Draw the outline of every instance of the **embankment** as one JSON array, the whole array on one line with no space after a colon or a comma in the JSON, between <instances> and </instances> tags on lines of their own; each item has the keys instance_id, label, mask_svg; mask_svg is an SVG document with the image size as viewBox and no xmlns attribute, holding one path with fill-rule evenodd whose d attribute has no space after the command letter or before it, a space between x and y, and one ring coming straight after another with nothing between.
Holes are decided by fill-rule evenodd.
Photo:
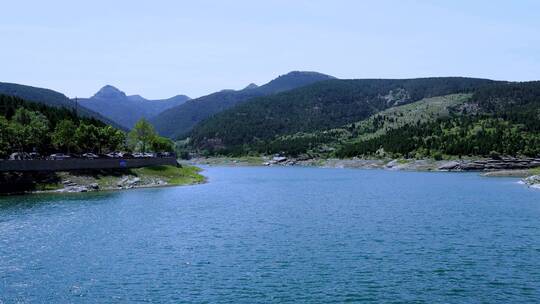
<instances>
[{"instance_id":1,"label":"embankment","mask_svg":"<svg viewBox=\"0 0 540 304\"><path fill-rule=\"evenodd\" d=\"M82 192L125 189L198 184L205 182L205 177L198 173L202 170L196 167L184 165L180 166L160 165L137 168L107 169L93 169L62 171L40 171L6 172L0 173L0 193L5 194L25 193L34 192Z\"/></svg>"},{"instance_id":2,"label":"embankment","mask_svg":"<svg viewBox=\"0 0 540 304\"><path fill-rule=\"evenodd\" d=\"M175 166L177 162L176 158L172 157L157 157L153 158L134 158L130 159L116 158L82 159L77 158L60 160L45 160L41 159L31 160L0 160L0 172L4 172L57 171L87 170L104 169L120 169L146 167L150 166L169 165Z\"/></svg>"}]
</instances>

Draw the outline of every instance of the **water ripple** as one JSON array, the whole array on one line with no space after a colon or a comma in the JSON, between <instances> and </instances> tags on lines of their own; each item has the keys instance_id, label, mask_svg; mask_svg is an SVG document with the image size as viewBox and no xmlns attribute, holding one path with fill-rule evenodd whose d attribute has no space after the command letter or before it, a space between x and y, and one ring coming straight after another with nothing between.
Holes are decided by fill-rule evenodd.
<instances>
[{"instance_id":1,"label":"water ripple","mask_svg":"<svg viewBox=\"0 0 540 304\"><path fill-rule=\"evenodd\" d=\"M0 198L0 303L101 303L105 302L216 303L454 303L531 303L540 301L540 193L516 184L514 179L490 179L471 174L449 174L298 168L209 168L205 172L212 182L198 186L75 195L43 195Z\"/></svg>"}]
</instances>

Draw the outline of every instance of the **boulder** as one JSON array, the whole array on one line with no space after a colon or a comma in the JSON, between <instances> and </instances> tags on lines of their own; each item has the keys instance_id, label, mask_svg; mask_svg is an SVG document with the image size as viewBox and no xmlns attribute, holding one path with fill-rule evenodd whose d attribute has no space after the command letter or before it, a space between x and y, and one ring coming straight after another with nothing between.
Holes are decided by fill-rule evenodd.
<instances>
[{"instance_id":1,"label":"boulder","mask_svg":"<svg viewBox=\"0 0 540 304\"><path fill-rule=\"evenodd\" d=\"M85 186L71 186L58 190L58 192L67 193L73 193L88 192L88 188Z\"/></svg>"},{"instance_id":2,"label":"boulder","mask_svg":"<svg viewBox=\"0 0 540 304\"><path fill-rule=\"evenodd\" d=\"M131 178L127 180L125 184L132 187L134 186L140 182L140 178L136 177L132 178Z\"/></svg>"},{"instance_id":3,"label":"boulder","mask_svg":"<svg viewBox=\"0 0 540 304\"><path fill-rule=\"evenodd\" d=\"M274 156L272 160L278 163L281 162L283 162L287 160L287 157L281 156Z\"/></svg>"},{"instance_id":4,"label":"boulder","mask_svg":"<svg viewBox=\"0 0 540 304\"><path fill-rule=\"evenodd\" d=\"M405 160L406 161L395 159L386 164L385 167L386 169L393 170L400 170L407 169L410 164L409 161Z\"/></svg>"},{"instance_id":5,"label":"boulder","mask_svg":"<svg viewBox=\"0 0 540 304\"><path fill-rule=\"evenodd\" d=\"M121 187L125 185L124 184L128 181L129 177L124 177L119 181L117 183L117 187Z\"/></svg>"},{"instance_id":6,"label":"boulder","mask_svg":"<svg viewBox=\"0 0 540 304\"><path fill-rule=\"evenodd\" d=\"M530 186L536 185L540 185L540 175L535 175L528 177L523 180L524 183Z\"/></svg>"},{"instance_id":7,"label":"boulder","mask_svg":"<svg viewBox=\"0 0 540 304\"><path fill-rule=\"evenodd\" d=\"M390 169L395 167L398 166L398 162L397 160L393 160L389 162L385 165L385 167Z\"/></svg>"}]
</instances>

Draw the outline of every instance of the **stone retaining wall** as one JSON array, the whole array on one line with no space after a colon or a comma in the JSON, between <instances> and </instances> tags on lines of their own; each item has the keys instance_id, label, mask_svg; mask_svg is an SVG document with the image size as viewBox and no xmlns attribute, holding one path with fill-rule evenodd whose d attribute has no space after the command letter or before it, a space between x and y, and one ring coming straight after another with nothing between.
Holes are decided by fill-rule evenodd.
<instances>
[{"instance_id":1,"label":"stone retaining wall","mask_svg":"<svg viewBox=\"0 0 540 304\"><path fill-rule=\"evenodd\" d=\"M17 171L66 171L75 170L98 169L110 169L133 168L160 165L177 165L177 160L173 157L163 157L161 158L150 158L122 159L118 158L114 159L76 159L54 160L0 160L0 172Z\"/></svg>"}]
</instances>

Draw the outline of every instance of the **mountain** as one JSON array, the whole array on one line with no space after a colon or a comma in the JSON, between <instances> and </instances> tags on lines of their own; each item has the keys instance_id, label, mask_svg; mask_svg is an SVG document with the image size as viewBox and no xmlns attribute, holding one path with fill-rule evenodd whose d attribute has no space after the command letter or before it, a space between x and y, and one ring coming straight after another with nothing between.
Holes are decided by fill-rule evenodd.
<instances>
[{"instance_id":1,"label":"mountain","mask_svg":"<svg viewBox=\"0 0 540 304\"><path fill-rule=\"evenodd\" d=\"M30 101L43 104L45 105L59 108L76 109L77 113L82 116L97 119L107 124L109 124L117 128L122 128L113 121L96 112L78 104L63 94L49 89L40 88L12 83L4 83L0 82L0 94L17 97Z\"/></svg>"},{"instance_id":2,"label":"mountain","mask_svg":"<svg viewBox=\"0 0 540 304\"><path fill-rule=\"evenodd\" d=\"M168 109L150 120L160 134L168 137L175 138L186 134L199 122L217 113L232 107L238 104L255 97L269 95L308 85L314 83L335 78L331 76L314 72L308 72L294 71L279 77L262 86L250 85L241 90L225 90L191 100L179 106Z\"/></svg>"},{"instance_id":3,"label":"mountain","mask_svg":"<svg viewBox=\"0 0 540 304\"><path fill-rule=\"evenodd\" d=\"M107 85L102 88L92 97L84 99L79 99L84 106L105 116L116 122L126 128L132 128L137 121L141 118L149 119L170 108L183 104L191 98L184 95L178 95L168 99L154 100L149 100L139 95L132 95L128 96L122 91L110 85Z\"/></svg>"},{"instance_id":4,"label":"mountain","mask_svg":"<svg viewBox=\"0 0 540 304\"><path fill-rule=\"evenodd\" d=\"M353 136L347 139L338 141L334 145L336 149L333 155L339 157L349 157L380 154L401 157L431 157L438 159L445 157L480 156L489 156L497 159L500 155L513 156L540 157L540 122L538 118L540 114L540 81L517 83L497 83L477 89L463 104L456 105L451 107L450 115L427 120L420 120L404 123L374 136ZM389 116L378 120L389 120ZM356 127L350 129L355 133Z\"/></svg>"},{"instance_id":5,"label":"mountain","mask_svg":"<svg viewBox=\"0 0 540 304\"><path fill-rule=\"evenodd\" d=\"M460 93L426 98L414 102L392 107L374 114L365 119L334 128L319 130L311 132L300 132L278 136L270 140L259 148L270 154L285 152L290 155L308 154L319 157L348 157L361 156L363 153L347 155L349 146L358 142L368 141L375 138L383 138L389 133L409 125L419 125L441 119L449 118L456 113L455 109L465 106L471 99L473 93Z\"/></svg>"},{"instance_id":6,"label":"mountain","mask_svg":"<svg viewBox=\"0 0 540 304\"><path fill-rule=\"evenodd\" d=\"M313 132L337 127L367 118L371 115L392 107L407 104L431 97L470 92L475 89L494 83L492 80L455 77L441 77L439 78L392 79L330 80L313 84L278 94L256 98L215 115L196 126L191 133L192 143L200 149L221 150L226 153L244 153L243 148L247 145L252 149L263 149L276 137L299 132Z\"/></svg>"},{"instance_id":7,"label":"mountain","mask_svg":"<svg viewBox=\"0 0 540 304\"><path fill-rule=\"evenodd\" d=\"M254 89L259 88L257 87L259 86L254 83L250 83L249 85L244 88L244 90Z\"/></svg>"}]
</instances>

